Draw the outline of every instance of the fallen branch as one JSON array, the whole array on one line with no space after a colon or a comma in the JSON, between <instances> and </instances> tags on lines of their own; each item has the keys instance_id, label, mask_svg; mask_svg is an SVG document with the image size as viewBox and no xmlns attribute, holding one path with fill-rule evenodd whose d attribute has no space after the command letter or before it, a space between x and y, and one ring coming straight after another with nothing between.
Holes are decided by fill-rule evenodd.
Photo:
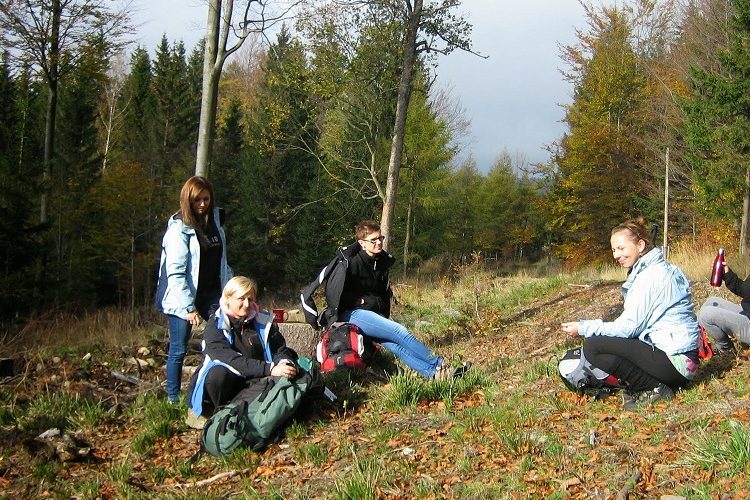
<instances>
[{"instance_id":1,"label":"fallen branch","mask_svg":"<svg viewBox=\"0 0 750 500\"><path fill-rule=\"evenodd\" d=\"M251 469L245 469L243 470L232 470L225 472L217 474L209 478L200 481L189 483L185 483L170 485L163 485L162 488L193 488L205 486L211 484L220 480L233 477L239 475L246 474Z\"/></svg>"},{"instance_id":2,"label":"fallen branch","mask_svg":"<svg viewBox=\"0 0 750 500\"><path fill-rule=\"evenodd\" d=\"M642 477L642 474L640 470L636 470L626 481L624 486L620 490L617 495L617 500L627 500L630 494L634 492L636 486Z\"/></svg>"},{"instance_id":3,"label":"fallen branch","mask_svg":"<svg viewBox=\"0 0 750 500\"><path fill-rule=\"evenodd\" d=\"M144 381L136 377L130 376L118 371L113 370L111 373L112 376L117 379L123 381L136 385L143 385Z\"/></svg>"}]
</instances>

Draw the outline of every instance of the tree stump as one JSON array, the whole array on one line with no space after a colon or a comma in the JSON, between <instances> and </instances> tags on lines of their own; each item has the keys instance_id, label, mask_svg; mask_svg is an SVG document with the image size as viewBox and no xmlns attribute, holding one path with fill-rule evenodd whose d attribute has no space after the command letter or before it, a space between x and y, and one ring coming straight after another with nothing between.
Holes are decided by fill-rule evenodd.
<instances>
[{"instance_id":1,"label":"tree stump","mask_svg":"<svg viewBox=\"0 0 750 500\"><path fill-rule=\"evenodd\" d=\"M286 341L287 346L293 349L300 356L306 356L311 358L315 358L315 347L322 337L322 332L315 329L307 323L297 323L286 322L282 323L276 323L280 330Z\"/></svg>"}]
</instances>

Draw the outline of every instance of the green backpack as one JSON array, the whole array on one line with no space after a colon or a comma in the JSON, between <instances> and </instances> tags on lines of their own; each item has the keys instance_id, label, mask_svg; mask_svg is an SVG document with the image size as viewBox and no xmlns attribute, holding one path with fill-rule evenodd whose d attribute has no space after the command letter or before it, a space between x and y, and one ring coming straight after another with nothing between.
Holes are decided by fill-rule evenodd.
<instances>
[{"instance_id":1,"label":"green backpack","mask_svg":"<svg viewBox=\"0 0 750 500\"><path fill-rule=\"evenodd\" d=\"M268 441L296 411L305 398L321 394L324 388L319 372L311 366L310 359L300 358L299 362L301 374L293 380L283 377L276 379L269 377L253 380L248 386L238 393L232 401L221 408L209 418L204 427L201 437L201 448L213 456L223 456L240 447L248 447L256 451L262 449Z\"/></svg>"}]
</instances>

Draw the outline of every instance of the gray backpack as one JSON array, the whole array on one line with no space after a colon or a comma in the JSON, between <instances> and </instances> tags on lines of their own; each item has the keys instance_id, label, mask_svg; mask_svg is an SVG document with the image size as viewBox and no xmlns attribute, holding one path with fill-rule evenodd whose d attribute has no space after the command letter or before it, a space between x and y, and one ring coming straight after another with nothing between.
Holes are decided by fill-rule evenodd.
<instances>
[{"instance_id":1,"label":"gray backpack","mask_svg":"<svg viewBox=\"0 0 750 500\"><path fill-rule=\"evenodd\" d=\"M618 389L624 388L622 382L614 376L607 373L595 367L588 362L584 356L583 349L581 347L568 350L558 362L558 372L563 382L567 388L575 392L601 397L609 394Z\"/></svg>"}]
</instances>

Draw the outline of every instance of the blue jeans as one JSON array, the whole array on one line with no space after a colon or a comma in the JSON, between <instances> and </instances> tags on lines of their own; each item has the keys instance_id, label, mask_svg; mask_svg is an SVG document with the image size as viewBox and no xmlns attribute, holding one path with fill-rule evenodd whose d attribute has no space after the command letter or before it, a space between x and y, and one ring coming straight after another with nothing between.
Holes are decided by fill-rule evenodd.
<instances>
[{"instance_id":1,"label":"blue jeans","mask_svg":"<svg viewBox=\"0 0 750 500\"><path fill-rule=\"evenodd\" d=\"M181 390L182 372L183 362L186 354L188 343L192 329L192 325L188 321L173 315L167 315L168 321L169 341L166 368L166 390L168 399L172 402L178 402ZM210 316L216 309L217 300L208 300L203 303L197 303L196 308L201 316L207 321Z\"/></svg>"},{"instance_id":2,"label":"blue jeans","mask_svg":"<svg viewBox=\"0 0 750 500\"><path fill-rule=\"evenodd\" d=\"M436 370L443 363L443 359L436 355L432 351L419 341L402 325L371 311L359 309L343 313L340 320L356 324L368 336L379 343L407 365L424 377L429 379L433 378Z\"/></svg>"},{"instance_id":3,"label":"blue jeans","mask_svg":"<svg viewBox=\"0 0 750 500\"><path fill-rule=\"evenodd\" d=\"M168 399L173 402L177 402L180 395L182 375L182 368L192 327L189 322L177 316L171 315L167 315L168 321L169 338L168 353L166 367L166 390Z\"/></svg>"}]
</instances>

